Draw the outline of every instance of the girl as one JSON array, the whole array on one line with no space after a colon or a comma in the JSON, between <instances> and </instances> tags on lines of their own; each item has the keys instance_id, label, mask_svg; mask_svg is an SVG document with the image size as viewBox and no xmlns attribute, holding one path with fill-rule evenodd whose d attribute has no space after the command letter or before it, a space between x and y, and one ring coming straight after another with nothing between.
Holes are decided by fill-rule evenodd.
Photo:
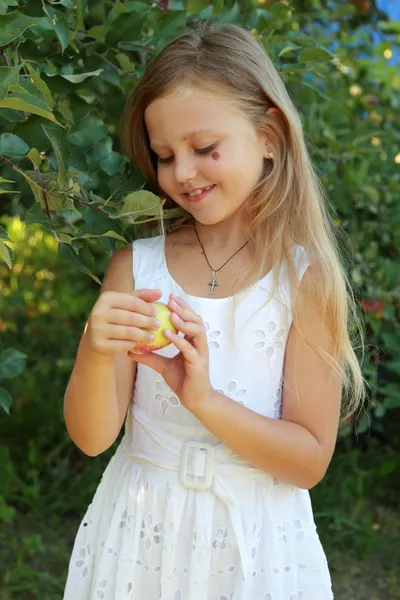
<instances>
[{"instance_id":1,"label":"girl","mask_svg":"<svg viewBox=\"0 0 400 600\"><path fill-rule=\"evenodd\" d=\"M72 554L64 600L327 600L333 598L326 559L315 528L308 490L323 478L334 450L341 407L342 388L350 390L347 414L352 413L363 398L363 380L347 331L348 309L353 307L326 216L321 193L306 150L299 117L280 78L260 44L245 30L235 25L205 25L174 40L156 57L127 101L121 125L123 149L169 206L182 207L185 215L167 234L139 240L113 254L100 294L89 317L65 397L65 420L72 439L89 456L99 455L116 440L127 414L125 436L108 466L79 529ZM149 342L158 326L151 303L158 300L168 304L177 333L164 331L171 345L151 354L134 354L136 344Z\"/></svg>"}]
</instances>

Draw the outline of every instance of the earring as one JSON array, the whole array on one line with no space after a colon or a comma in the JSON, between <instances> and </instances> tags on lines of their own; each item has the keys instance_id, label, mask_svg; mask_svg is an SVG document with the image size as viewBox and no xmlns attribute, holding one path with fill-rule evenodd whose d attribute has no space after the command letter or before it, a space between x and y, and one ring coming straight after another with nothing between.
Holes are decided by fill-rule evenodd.
<instances>
[{"instance_id":1,"label":"earring","mask_svg":"<svg viewBox=\"0 0 400 600\"><path fill-rule=\"evenodd\" d=\"M267 150L268 158L271 160L275 159L274 158L274 154L272 150L270 149Z\"/></svg>"}]
</instances>

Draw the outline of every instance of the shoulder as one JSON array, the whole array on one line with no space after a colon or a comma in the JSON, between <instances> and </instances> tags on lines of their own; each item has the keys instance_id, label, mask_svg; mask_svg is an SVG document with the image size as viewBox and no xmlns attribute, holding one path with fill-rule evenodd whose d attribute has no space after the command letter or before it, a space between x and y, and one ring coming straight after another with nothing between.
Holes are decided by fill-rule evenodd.
<instances>
[{"instance_id":1,"label":"shoulder","mask_svg":"<svg viewBox=\"0 0 400 600\"><path fill-rule=\"evenodd\" d=\"M104 277L101 291L111 291L128 292L134 289L133 267L132 244L127 244L114 252L108 264Z\"/></svg>"}]
</instances>

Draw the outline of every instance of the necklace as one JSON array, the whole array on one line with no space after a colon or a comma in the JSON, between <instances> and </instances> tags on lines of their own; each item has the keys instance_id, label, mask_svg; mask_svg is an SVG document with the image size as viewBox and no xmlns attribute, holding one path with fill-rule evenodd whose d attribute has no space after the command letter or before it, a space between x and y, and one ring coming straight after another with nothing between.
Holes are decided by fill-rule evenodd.
<instances>
[{"instance_id":1,"label":"necklace","mask_svg":"<svg viewBox=\"0 0 400 600\"><path fill-rule=\"evenodd\" d=\"M203 245L201 242L196 229L195 224L194 225L194 230L199 243L203 251L206 261L212 272L212 280L208 284L210 287L209 294L214 296L215 292L215 287L220 285L217 278L217 273L237 254L249 243L248 241L239 248L222 266L217 269L213 269L213 268L210 264L208 259Z\"/></svg>"}]
</instances>

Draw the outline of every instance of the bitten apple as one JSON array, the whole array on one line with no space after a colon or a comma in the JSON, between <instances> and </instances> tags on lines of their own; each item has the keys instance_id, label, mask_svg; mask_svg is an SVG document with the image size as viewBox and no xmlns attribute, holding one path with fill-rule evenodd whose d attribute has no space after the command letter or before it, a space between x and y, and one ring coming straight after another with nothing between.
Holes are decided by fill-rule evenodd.
<instances>
[{"instance_id":1,"label":"bitten apple","mask_svg":"<svg viewBox=\"0 0 400 600\"><path fill-rule=\"evenodd\" d=\"M138 342L131 351L134 354L146 354L160 349L167 346L171 343L162 332L166 329L168 329L174 333L178 332L170 320L171 312L167 305L161 302L154 302L150 303L157 311L156 317L160 323L160 327L156 330L145 329L150 333L154 333L155 337L154 341L142 342Z\"/></svg>"}]
</instances>

